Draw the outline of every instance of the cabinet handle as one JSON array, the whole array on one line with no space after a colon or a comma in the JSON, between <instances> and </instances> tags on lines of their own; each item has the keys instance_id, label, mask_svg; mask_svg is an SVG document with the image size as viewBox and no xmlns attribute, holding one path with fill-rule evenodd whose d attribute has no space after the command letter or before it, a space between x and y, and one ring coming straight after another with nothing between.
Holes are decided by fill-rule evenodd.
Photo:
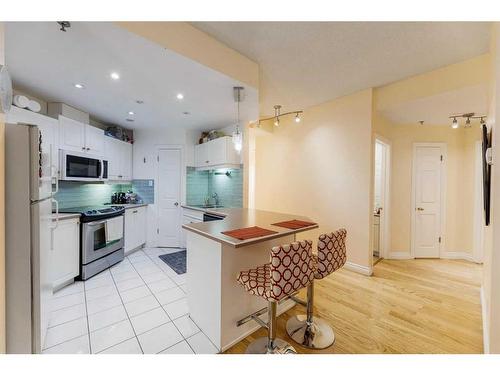
<instances>
[{"instance_id":1,"label":"cabinet handle","mask_svg":"<svg viewBox=\"0 0 500 375\"><path fill-rule=\"evenodd\" d=\"M86 150L89 151L91 149L87 147Z\"/></svg>"},{"instance_id":2,"label":"cabinet handle","mask_svg":"<svg viewBox=\"0 0 500 375\"><path fill-rule=\"evenodd\" d=\"M209 163L208 159L206 162L207 163Z\"/></svg>"},{"instance_id":3,"label":"cabinet handle","mask_svg":"<svg viewBox=\"0 0 500 375\"><path fill-rule=\"evenodd\" d=\"M85 147L82 147L82 150L85 150Z\"/></svg>"},{"instance_id":4,"label":"cabinet handle","mask_svg":"<svg viewBox=\"0 0 500 375\"><path fill-rule=\"evenodd\" d=\"M137 213L139 211L135 210L134 209L133 213Z\"/></svg>"}]
</instances>

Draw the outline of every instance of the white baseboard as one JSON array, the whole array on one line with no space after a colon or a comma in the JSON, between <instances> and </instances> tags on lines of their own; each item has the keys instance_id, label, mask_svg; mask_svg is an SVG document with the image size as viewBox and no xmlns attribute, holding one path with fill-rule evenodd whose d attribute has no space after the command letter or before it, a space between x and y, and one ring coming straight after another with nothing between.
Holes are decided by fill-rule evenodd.
<instances>
[{"instance_id":1,"label":"white baseboard","mask_svg":"<svg viewBox=\"0 0 500 375\"><path fill-rule=\"evenodd\" d=\"M347 261L344 267L347 269L364 275L371 276L373 272L371 267L363 266Z\"/></svg>"},{"instance_id":2,"label":"white baseboard","mask_svg":"<svg viewBox=\"0 0 500 375\"><path fill-rule=\"evenodd\" d=\"M489 330L487 318L487 306L483 286L481 286L480 291L480 295L482 314L482 319L483 341L483 350L485 354L489 354Z\"/></svg>"},{"instance_id":3,"label":"white baseboard","mask_svg":"<svg viewBox=\"0 0 500 375\"><path fill-rule=\"evenodd\" d=\"M457 259L464 260L472 262L475 262L472 254L464 251L444 251L440 256L440 258L445 259Z\"/></svg>"},{"instance_id":4,"label":"white baseboard","mask_svg":"<svg viewBox=\"0 0 500 375\"><path fill-rule=\"evenodd\" d=\"M410 252L400 251L396 251L392 252L389 252L388 257L387 255L386 259L395 259L402 260L413 259Z\"/></svg>"}]
</instances>

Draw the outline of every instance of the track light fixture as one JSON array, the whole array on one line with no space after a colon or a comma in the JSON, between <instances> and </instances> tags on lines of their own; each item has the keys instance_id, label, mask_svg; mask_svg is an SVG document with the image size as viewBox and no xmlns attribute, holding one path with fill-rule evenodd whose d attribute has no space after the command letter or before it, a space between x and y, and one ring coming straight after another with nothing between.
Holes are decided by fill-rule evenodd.
<instances>
[{"instance_id":1,"label":"track light fixture","mask_svg":"<svg viewBox=\"0 0 500 375\"><path fill-rule=\"evenodd\" d=\"M486 118L486 116L478 116L474 114L476 113L470 112L472 113L467 113L452 115L448 117L452 120L453 118L451 126L454 130L455 129L459 128L459 124L457 120L457 118L465 118L466 120L464 124L464 128L471 128L472 126L471 119L480 119L480 123L481 125L485 123L484 118Z\"/></svg>"},{"instance_id":2,"label":"track light fixture","mask_svg":"<svg viewBox=\"0 0 500 375\"><path fill-rule=\"evenodd\" d=\"M295 118L294 119L295 123L300 123L302 119L301 120L301 115L304 111L294 111L283 113L281 113L281 110L282 106L280 105L275 105L274 108L274 116L258 120L257 125L259 127L261 123L265 121L273 120L274 126L279 127L280 125L280 118L284 116L289 116L287 115L295 114Z\"/></svg>"}]
</instances>

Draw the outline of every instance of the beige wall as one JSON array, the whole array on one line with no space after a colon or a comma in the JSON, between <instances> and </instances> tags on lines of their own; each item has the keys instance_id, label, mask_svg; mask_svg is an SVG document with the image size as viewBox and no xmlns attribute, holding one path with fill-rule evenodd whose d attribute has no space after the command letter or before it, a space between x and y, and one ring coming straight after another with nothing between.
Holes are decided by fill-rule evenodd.
<instances>
[{"instance_id":1,"label":"beige wall","mask_svg":"<svg viewBox=\"0 0 500 375\"><path fill-rule=\"evenodd\" d=\"M5 215L4 206L5 208L4 199L4 154L5 147L4 130L4 115L0 113L0 353L5 353ZM5 61L4 48L4 25L0 21L0 65L4 65Z\"/></svg>"},{"instance_id":2,"label":"beige wall","mask_svg":"<svg viewBox=\"0 0 500 375\"><path fill-rule=\"evenodd\" d=\"M259 88L259 69L258 64L225 45L209 35L199 30L185 22L117 22L118 25L130 31L189 58L240 81L256 88Z\"/></svg>"},{"instance_id":3,"label":"beige wall","mask_svg":"<svg viewBox=\"0 0 500 375\"><path fill-rule=\"evenodd\" d=\"M404 252L409 255L411 247L411 216L412 172L413 144L420 142L441 142L447 144L446 177L447 181L446 198L446 226L444 232L444 252L465 252L472 256L473 244L474 183L475 141L480 139L480 131L477 125L470 129L453 129L449 126L425 126L410 124L392 124L380 114L374 114L374 132L386 138L391 142L392 148L391 209L391 248L388 250L402 257Z\"/></svg>"},{"instance_id":4,"label":"beige wall","mask_svg":"<svg viewBox=\"0 0 500 375\"><path fill-rule=\"evenodd\" d=\"M371 140L372 90L370 89L306 109L300 125L295 124L292 117L273 130L271 134L256 137L255 146L255 205L257 209L276 211L307 216L319 223L320 229L314 232L307 232L298 236L300 238L316 239L319 233L332 231L345 226L348 232L348 261L371 270L371 258L369 254L372 199L371 194L372 144Z\"/></svg>"}]
</instances>

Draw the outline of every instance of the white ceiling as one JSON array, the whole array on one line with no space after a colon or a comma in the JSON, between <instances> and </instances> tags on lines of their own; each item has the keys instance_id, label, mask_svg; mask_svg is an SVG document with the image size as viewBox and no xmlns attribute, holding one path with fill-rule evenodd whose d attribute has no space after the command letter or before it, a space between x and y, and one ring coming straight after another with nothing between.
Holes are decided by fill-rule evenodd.
<instances>
[{"instance_id":1,"label":"white ceiling","mask_svg":"<svg viewBox=\"0 0 500 375\"><path fill-rule=\"evenodd\" d=\"M181 127L193 129L204 129L219 128L234 124L236 116L236 108L233 98L232 86L246 86L226 76L127 31L111 23L85 22L73 22L67 32L61 32L56 22L24 22L20 23L6 23L6 61L15 86L52 101L61 101L85 111L103 121L137 129L155 127ZM246 100L241 105L241 117L244 121L257 119L258 113L258 94L256 90L246 87ZM136 112L134 123L125 121L129 111ZM118 72L121 77L118 81L111 80L109 76L112 71ZM75 82L85 84L85 89L74 89ZM184 94L184 100L178 101L175 95L180 92ZM136 99L144 100L144 104L138 105ZM191 113L184 116L184 111Z\"/></svg>"},{"instance_id":2,"label":"white ceiling","mask_svg":"<svg viewBox=\"0 0 500 375\"><path fill-rule=\"evenodd\" d=\"M447 91L440 94L417 99L392 106L381 111L388 119L397 124L416 124L421 120L430 125L450 125L452 120L448 119L451 115L465 113L474 113L478 115L486 115L488 112L488 84L471 86L451 91Z\"/></svg>"},{"instance_id":3,"label":"white ceiling","mask_svg":"<svg viewBox=\"0 0 500 375\"><path fill-rule=\"evenodd\" d=\"M285 110L301 109L367 88L379 86L488 52L490 27L489 23L466 22L195 22L194 26L208 33L258 63L261 69L260 90L261 114L272 114L274 104L283 104Z\"/></svg>"},{"instance_id":4,"label":"white ceiling","mask_svg":"<svg viewBox=\"0 0 500 375\"><path fill-rule=\"evenodd\" d=\"M396 124L417 124L420 120L424 121L428 125L450 125L451 123L449 116L454 114L473 113L480 115L486 115L488 110L488 84L481 84L467 87L401 103L385 109L381 113Z\"/></svg>"}]
</instances>

